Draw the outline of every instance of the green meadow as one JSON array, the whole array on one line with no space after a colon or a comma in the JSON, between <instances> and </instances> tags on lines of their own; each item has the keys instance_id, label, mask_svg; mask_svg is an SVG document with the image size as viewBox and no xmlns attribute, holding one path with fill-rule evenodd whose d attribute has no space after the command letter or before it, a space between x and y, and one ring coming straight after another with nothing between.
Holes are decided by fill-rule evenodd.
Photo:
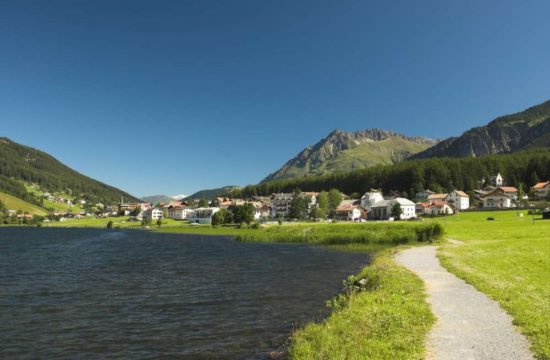
<instances>
[{"instance_id":1,"label":"green meadow","mask_svg":"<svg viewBox=\"0 0 550 360\"><path fill-rule=\"evenodd\" d=\"M540 359L550 359L550 220L542 220L540 214L534 218L525 211L497 211L464 213L447 218L445 228L448 238L460 240L465 244L457 245L447 243L440 248L439 257L446 268L494 299L514 318L515 325L530 339L534 353ZM495 221L488 221L487 217L493 217Z\"/></svg>"}]
</instances>

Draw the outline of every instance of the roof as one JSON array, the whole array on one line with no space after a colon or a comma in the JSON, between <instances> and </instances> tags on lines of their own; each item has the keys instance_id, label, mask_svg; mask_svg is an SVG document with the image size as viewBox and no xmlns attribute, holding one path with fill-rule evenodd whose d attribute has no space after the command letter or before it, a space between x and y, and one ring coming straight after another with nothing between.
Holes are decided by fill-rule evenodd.
<instances>
[{"instance_id":1,"label":"roof","mask_svg":"<svg viewBox=\"0 0 550 360\"><path fill-rule=\"evenodd\" d=\"M454 191L458 196L463 197L469 197L469 195L467 195L464 191L458 190L454 190Z\"/></svg>"},{"instance_id":2,"label":"roof","mask_svg":"<svg viewBox=\"0 0 550 360\"><path fill-rule=\"evenodd\" d=\"M512 193L514 192L518 192L518 189L514 187L502 186L501 186L497 188L497 190L499 189L503 191L504 192Z\"/></svg>"},{"instance_id":3,"label":"roof","mask_svg":"<svg viewBox=\"0 0 550 360\"><path fill-rule=\"evenodd\" d=\"M337 212L350 211L354 209L359 207L359 200L353 199L351 200L343 200L340 204L336 209Z\"/></svg>"},{"instance_id":4,"label":"roof","mask_svg":"<svg viewBox=\"0 0 550 360\"><path fill-rule=\"evenodd\" d=\"M497 188L491 192L484 195L482 197L494 196L494 194L499 193L509 194L513 193L517 193L518 191L519 190L514 187L510 187L502 186Z\"/></svg>"},{"instance_id":5,"label":"roof","mask_svg":"<svg viewBox=\"0 0 550 360\"><path fill-rule=\"evenodd\" d=\"M432 194L428 196L428 199L444 199L449 195L447 194L439 193L437 194Z\"/></svg>"},{"instance_id":6,"label":"roof","mask_svg":"<svg viewBox=\"0 0 550 360\"><path fill-rule=\"evenodd\" d=\"M409 200L405 198L397 198L393 200L401 205L410 205L414 206L416 204L410 200Z\"/></svg>"},{"instance_id":7,"label":"roof","mask_svg":"<svg viewBox=\"0 0 550 360\"><path fill-rule=\"evenodd\" d=\"M534 185L533 188L534 189L536 190L545 188L546 186L550 184L550 181L546 181L548 182L540 182Z\"/></svg>"}]
</instances>

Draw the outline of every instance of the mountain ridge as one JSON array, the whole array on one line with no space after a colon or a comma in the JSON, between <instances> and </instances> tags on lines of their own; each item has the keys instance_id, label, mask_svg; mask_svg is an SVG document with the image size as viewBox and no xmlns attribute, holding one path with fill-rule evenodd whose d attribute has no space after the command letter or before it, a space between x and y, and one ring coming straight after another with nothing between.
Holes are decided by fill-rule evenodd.
<instances>
[{"instance_id":1,"label":"mountain ridge","mask_svg":"<svg viewBox=\"0 0 550 360\"><path fill-rule=\"evenodd\" d=\"M469 129L459 136L447 138L430 148L411 156L410 159L422 159L436 157L474 157L492 154L507 153L537 148L550 147L550 99L540 104L530 107L525 110L515 113L497 117L485 125Z\"/></svg>"},{"instance_id":2,"label":"mountain ridge","mask_svg":"<svg viewBox=\"0 0 550 360\"><path fill-rule=\"evenodd\" d=\"M418 136L408 136L391 131L376 128L357 131L346 131L335 129L314 145L308 146L287 162L279 169L267 176L262 182L271 180L324 174L339 171L347 171L367 167L372 165L394 163L398 162L407 158L412 154L426 149L438 141Z\"/></svg>"}]
</instances>

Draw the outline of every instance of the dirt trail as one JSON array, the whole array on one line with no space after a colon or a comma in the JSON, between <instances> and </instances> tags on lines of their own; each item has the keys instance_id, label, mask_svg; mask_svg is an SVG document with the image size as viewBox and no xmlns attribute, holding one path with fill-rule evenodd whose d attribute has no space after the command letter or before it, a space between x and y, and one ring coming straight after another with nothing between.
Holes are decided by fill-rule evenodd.
<instances>
[{"instance_id":1,"label":"dirt trail","mask_svg":"<svg viewBox=\"0 0 550 360\"><path fill-rule=\"evenodd\" d=\"M443 360L479 360L483 359L506 360L523 360L534 359L529 350L529 344L526 338L516 330L512 323L512 318L500 308L497 302L492 300L442 267L436 255L436 246L427 246L408 249L396 254L396 261L415 273L425 282L428 295L428 300L437 319L437 323L430 332L427 345L428 359Z\"/></svg>"}]
</instances>

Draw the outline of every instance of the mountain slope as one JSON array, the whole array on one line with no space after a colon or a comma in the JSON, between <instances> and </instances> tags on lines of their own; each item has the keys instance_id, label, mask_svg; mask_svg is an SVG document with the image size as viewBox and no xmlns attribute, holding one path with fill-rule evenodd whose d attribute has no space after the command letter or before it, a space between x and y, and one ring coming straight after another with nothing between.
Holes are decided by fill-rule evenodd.
<instances>
[{"instance_id":1,"label":"mountain slope","mask_svg":"<svg viewBox=\"0 0 550 360\"><path fill-rule=\"evenodd\" d=\"M435 144L435 141L420 137L409 137L389 131L377 129L370 129L365 131L349 132L336 130L313 146L306 148L295 157L290 160L281 168L268 176L264 181L279 179L292 178L314 175L321 175L334 172L355 170L379 164L392 164L405 159L411 155L424 150Z\"/></svg>"},{"instance_id":2,"label":"mountain slope","mask_svg":"<svg viewBox=\"0 0 550 360\"><path fill-rule=\"evenodd\" d=\"M153 204L157 204L161 202L165 202L167 203L173 201L173 198L166 195L153 195L149 196L145 196L140 198L140 200Z\"/></svg>"},{"instance_id":3,"label":"mountain slope","mask_svg":"<svg viewBox=\"0 0 550 360\"><path fill-rule=\"evenodd\" d=\"M470 129L458 137L451 137L424 151L411 156L411 159L418 159L436 157L455 157L480 156L489 154L506 153L529 149L550 147L550 100L521 112L496 118L487 125Z\"/></svg>"},{"instance_id":4,"label":"mountain slope","mask_svg":"<svg viewBox=\"0 0 550 360\"><path fill-rule=\"evenodd\" d=\"M22 182L37 184L45 191L54 192L65 192L70 190L74 196L81 196L92 202L113 203L120 201L122 195L126 201L137 201L138 199L129 194L76 172L46 153L33 148L18 144L5 137L0 137L0 191L13 195L22 200L36 203L36 199L28 192Z\"/></svg>"},{"instance_id":5,"label":"mountain slope","mask_svg":"<svg viewBox=\"0 0 550 360\"><path fill-rule=\"evenodd\" d=\"M184 199L204 199L211 200L219 196L223 196L228 194L232 191L240 188L237 186L227 186L219 188L202 190L195 193L191 195Z\"/></svg>"},{"instance_id":6,"label":"mountain slope","mask_svg":"<svg viewBox=\"0 0 550 360\"><path fill-rule=\"evenodd\" d=\"M4 205L8 209L16 210L20 210L24 212L28 212L29 214L43 216L47 215L47 212L43 209L36 205L29 203L11 195L1 192L0 193L0 200Z\"/></svg>"}]
</instances>

